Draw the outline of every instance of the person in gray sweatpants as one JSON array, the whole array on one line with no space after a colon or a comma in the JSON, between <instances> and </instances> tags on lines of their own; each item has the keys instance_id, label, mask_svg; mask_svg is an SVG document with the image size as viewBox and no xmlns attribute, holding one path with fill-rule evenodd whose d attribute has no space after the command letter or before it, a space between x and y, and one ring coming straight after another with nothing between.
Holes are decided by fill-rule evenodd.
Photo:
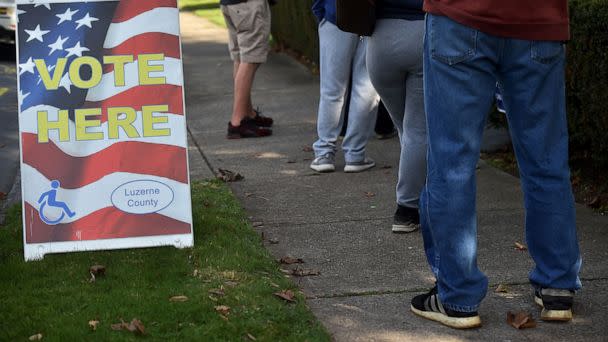
<instances>
[{"instance_id":1,"label":"person in gray sweatpants","mask_svg":"<svg viewBox=\"0 0 608 342\"><path fill-rule=\"evenodd\" d=\"M424 108L423 77L423 58L424 14L422 10L422 0L376 0L377 23L374 32L368 42L367 51L367 65L371 80L387 109L398 131L401 145L398 179L396 190L397 206L391 231L397 233L414 232L419 226L419 205L420 193L426 180L426 153L427 147L426 118Z\"/></svg>"}]
</instances>

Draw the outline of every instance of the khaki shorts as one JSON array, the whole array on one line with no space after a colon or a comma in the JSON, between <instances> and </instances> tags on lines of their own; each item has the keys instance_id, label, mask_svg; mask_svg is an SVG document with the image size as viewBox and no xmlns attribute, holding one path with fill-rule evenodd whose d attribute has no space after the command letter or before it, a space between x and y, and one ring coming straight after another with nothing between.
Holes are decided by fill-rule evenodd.
<instances>
[{"instance_id":1,"label":"khaki shorts","mask_svg":"<svg viewBox=\"0 0 608 342\"><path fill-rule=\"evenodd\" d=\"M231 5L222 5L221 8L229 33L229 49L232 60L239 62L252 63L265 63L269 49L269 40L271 20L271 15L269 5L267 0L247 0L249 1Z\"/></svg>"}]
</instances>

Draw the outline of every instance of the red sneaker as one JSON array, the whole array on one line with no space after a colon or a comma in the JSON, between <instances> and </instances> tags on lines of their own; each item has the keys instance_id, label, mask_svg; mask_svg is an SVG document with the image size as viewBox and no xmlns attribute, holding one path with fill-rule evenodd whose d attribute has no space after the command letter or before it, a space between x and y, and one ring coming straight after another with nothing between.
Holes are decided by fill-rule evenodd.
<instances>
[{"instance_id":1,"label":"red sneaker","mask_svg":"<svg viewBox=\"0 0 608 342\"><path fill-rule=\"evenodd\" d=\"M248 138L263 137L272 135L272 130L268 128L258 126L253 119L248 118L241 120L240 126L233 126L230 122L228 123L227 138L230 139Z\"/></svg>"},{"instance_id":2,"label":"red sneaker","mask_svg":"<svg viewBox=\"0 0 608 342\"><path fill-rule=\"evenodd\" d=\"M261 111L258 109L254 109L254 111L256 115L250 119L254 120L256 125L262 127L271 127L273 124L273 119L269 117L265 116L263 116Z\"/></svg>"}]
</instances>

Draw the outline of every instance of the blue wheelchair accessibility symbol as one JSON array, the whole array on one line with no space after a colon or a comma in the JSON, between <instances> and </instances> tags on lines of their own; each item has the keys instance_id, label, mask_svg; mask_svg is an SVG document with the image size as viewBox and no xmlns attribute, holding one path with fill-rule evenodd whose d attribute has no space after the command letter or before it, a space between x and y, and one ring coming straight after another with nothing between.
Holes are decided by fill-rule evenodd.
<instances>
[{"instance_id":1,"label":"blue wheelchair accessibility symbol","mask_svg":"<svg viewBox=\"0 0 608 342\"><path fill-rule=\"evenodd\" d=\"M56 198L57 189L60 185L60 181L54 179L51 183L51 187L52 189L42 194L38 200L38 204L41 204L39 210L39 215L43 222L47 224L52 225L56 224L60 222L64 219L66 214L69 218L75 216L75 212L71 211L67 204L64 202L57 201ZM45 210L50 208L55 208L60 210L60 214L53 218L51 215L45 214Z\"/></svg>"}]
</instances>

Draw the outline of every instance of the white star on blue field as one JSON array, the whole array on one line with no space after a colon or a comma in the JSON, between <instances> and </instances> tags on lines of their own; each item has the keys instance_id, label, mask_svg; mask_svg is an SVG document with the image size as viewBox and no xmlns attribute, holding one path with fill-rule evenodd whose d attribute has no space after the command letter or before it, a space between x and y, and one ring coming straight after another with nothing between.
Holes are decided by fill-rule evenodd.
<instances>
[{"instance_id":1,"label":"white star on blue field","mask_svg":"<svg viewBox=\"0 0 608 342\"><path fill-rule=\"evenodd\" d=\"M18 5L18 22L19 50L18 73L20 84L19 100L21 104L21 111L36 105L48 105L60 108L81 108L85 100L87 90L74 87L70 81L68 73L70 63L77 57L88 56L101 60L103 52L103 43L109 26L113 17L118 1L102 2ZM68 58L68 63L61 77L58 90L46 90L34 62L38 59L44 59L50 76L54 75L55 66L58 58ZM80 70L82 79L89 79L91 71L87 66Z\"/></svg>"}]
</instances>

